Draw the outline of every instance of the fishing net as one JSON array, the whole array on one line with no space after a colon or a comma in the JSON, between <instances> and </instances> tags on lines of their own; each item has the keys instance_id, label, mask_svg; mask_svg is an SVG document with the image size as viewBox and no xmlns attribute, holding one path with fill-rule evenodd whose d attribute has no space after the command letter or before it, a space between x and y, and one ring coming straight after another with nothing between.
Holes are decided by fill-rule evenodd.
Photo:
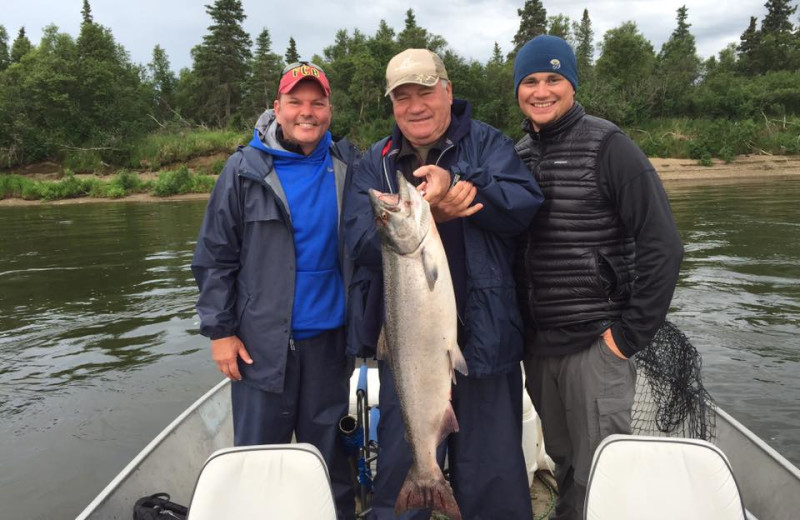
<instances>
[{"instance_id":1,"label":"fishing net","mask_svg":"<svg viewBox=\"0 0 800 520\"><path fill-rule=\"evenodd\" d=\"M633 433L642 435L693 438L713 441L715 430L715 418L712 399L702 383L701 374L702 361L698 352L685 335L673 324L667 321L657 332L649 346L635 355L637 373L636 396L632 413L632 425Z\"/></svg>"}]
</instances>

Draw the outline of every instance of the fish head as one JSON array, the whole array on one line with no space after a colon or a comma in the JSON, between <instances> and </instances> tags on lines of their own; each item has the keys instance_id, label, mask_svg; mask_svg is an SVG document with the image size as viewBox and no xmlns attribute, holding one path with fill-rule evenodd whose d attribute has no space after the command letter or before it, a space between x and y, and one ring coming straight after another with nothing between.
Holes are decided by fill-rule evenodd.
<instances>
[{"instance_id":1,"label":"fish head","mask_svg":"<svg viewBox=\"0 0 800 520\"><path fill-rule=\"evenodd\" d=\"M385 244L400 254L408 254L416 250L422 242L430 228L431 216L429 204L415 188L398 172L397 178L398 188L398 194L384 193L374 190L370 190L369 195L376 221L376 225Z\"/></svg>"}]
</instances>

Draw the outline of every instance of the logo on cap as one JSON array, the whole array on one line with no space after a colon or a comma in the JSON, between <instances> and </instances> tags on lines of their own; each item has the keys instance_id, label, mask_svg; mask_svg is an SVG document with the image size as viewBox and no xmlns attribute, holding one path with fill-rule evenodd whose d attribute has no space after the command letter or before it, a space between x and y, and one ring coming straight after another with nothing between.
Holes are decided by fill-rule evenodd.
<instances>
[{"instance_id":1,"label":"logo on cap","mask_svg":"<svg viewBox=\"0 0 800 520\"><path fill-rule=\"evenodd\" d=\"M305 64L294 68L290 71L293 77L304 76L313 76L318 78L320 75L320 71L316 68Z\"/></svg>"},{"instance_id":2,"label":"logo on cap","mask_svg":"<svg viewBox=\"0 0 800 520\"><path fill-rule=\"evenodd\" d=\"M560 61L559 60L554 58L550 60L550 64L552 65L554 71L560 69L561 65Z\"/></svg>"}]
</instances>

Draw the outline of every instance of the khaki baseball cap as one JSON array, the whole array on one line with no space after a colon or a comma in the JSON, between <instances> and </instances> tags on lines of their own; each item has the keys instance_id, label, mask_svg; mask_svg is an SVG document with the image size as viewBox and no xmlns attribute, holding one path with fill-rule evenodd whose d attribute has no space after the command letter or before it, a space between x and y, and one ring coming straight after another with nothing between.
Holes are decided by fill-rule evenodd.
<instances>
[{"instance_id":1,"label":"khaki baseball cap","mask_svg":"<svg viewBox=\"0 0 800 520\"><path fill-rule=\"evenodd\" d=\"M401 85L412 83L430 87L435 85L440 79L449 80L443 61L438 55L427 49L408 49L393 57L387 66L386 73L386 83L387 87L385 95L389 95L392 90Z\"/></svg>"}]
</instances>

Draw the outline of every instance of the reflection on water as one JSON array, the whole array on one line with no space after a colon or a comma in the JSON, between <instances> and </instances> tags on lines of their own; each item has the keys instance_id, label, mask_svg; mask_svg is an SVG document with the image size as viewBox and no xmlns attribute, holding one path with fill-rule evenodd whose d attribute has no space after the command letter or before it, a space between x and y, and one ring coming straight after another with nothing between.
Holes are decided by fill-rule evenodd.
<instances>
[{"instance_id":1,"label":"reflection on water","mask_svg":"<svg viewBox=\"0 0 800 520\"><path fill-rule=\"evenodd\" d=\"M673 299L673 320L682 326L703 355L706 382L717 402L796 464L800 463L800 441L796 434L800 421L800 381L797 376L800 360L800 207L800 180L771 180L767 182L684 188L674 184L667 187L686 250L679 286Z\"/></svg>"},{"instance_id":2,"label":"reflection on water","mask_svg":"<svg viewBox=\"0 0 800 520\"><path fill-rule=\"evenodd\" d=\"M192 235L197 227L197 213L191 205L153 205L110 204L99 206L69 206L3 209L3 248L0 270L2 312L0 316L0 381L4 389L12 386L13 392L4 390L0 404L0 416L22 413L35 402L62 388L80 386L84 381L118 371L124 372L152 364L166 356L187 354L195 351L176 351L174 345L166 341L168 331L164 324L172 320L191 320L194 291L188 270L191 259Z\"/></svg>"},{"instance_id":3,"label":"reflection on water","mask_svg":"<svg viewBox=\"0 0 800 520\"><path fill-rule=\"evenodd\" d=\"M193 308L196 291L189 270L194 241L205 203L105 204L0 208L0 362L0 501L8 518L73 518L105 484L161 429L189 403L220 379L207 361L207 342L196 335L197 324Z\"/></svg>"},{"instance_id":4,"label":"reflection on water","mask_svg":"<svg viewBox=\"0 0 800 520\"><path fill-rule=\"evenodd\" d=\"M0 443L0 503L4 504L3 518L73 518L138 451L191 402L221 378L208 358L206 339L199 337L193 305L197 293L189 269L193 245L206 203L192 202L147 204L128 203L0 208ZM687 253L671 316L704 355L705 381L715 399L726 409L795 463L800 463L800 445L795 433L800 425L800 322L800 181L788 180L764 184L740 184L708 187L667 185Z\"/></svg>"}]
</instances>

